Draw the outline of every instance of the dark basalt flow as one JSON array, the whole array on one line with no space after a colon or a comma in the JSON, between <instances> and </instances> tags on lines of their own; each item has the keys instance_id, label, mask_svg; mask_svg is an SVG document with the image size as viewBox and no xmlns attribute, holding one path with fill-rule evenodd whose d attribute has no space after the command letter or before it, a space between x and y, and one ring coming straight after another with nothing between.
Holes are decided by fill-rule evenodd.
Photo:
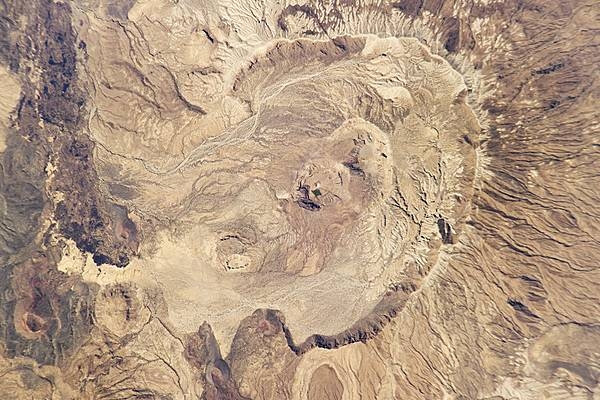
<instances>
[{"instance_id":1,"label":"dark basalt flow","mask_svg":"<svg viewBox=\"0 0 600 400\"><path fill-rule=\"evenodd\" d=\"M521 313L526 316L532 318L540 318L532 312L529 308L528 306L517 300L513 299L508 299L507 302L513 309L519 313Z\"/></svg>"},{"instance_id":2,"label":"dark basalt flow","mask_svg":"<svg viewBox=\"0 0 600 400\"><path fill-rule=\"evenodd\" d=\"M19 36L14 32L5 32L4 39L10 42L3 44L0 54L13 69L21 74L23 82L22 96L17 111L17 132L9 136L7 151L2 155L3 178L0 184L1 195L9 201L5 219L0 222L0 240L7 250L22 248L32 239L37 230L36 223L42 209L46 165L48 161L59 167L48 189L64 193L66 198L55 205L55 217L58 222L58 228L64 236L73 239L81 250L93 253L96 261L124 267L137 250L137 228L122 209L106 200L98 190L99 181L93 163L93 144L81 128L85 99L77 84L75 37L71 27L71 12L68 4L43 0L30 3L25 11L19 3L3 3L4 11L1 27L3 31L16 28L18 19L24 15L27 19L27 29ZM30 72L25 65L34 64L42 73L38 83L28 79ZM11 230L17 233L9 237ZM9 37L16 38L11 43Z\"/></svg>"},{"instance_id":3,"label":"dark basalt flow","mask_svg":"<svg viewBox=\"0 0 600 400\"><path fill-rule=\"evenodd\" d=\"M450 244L454 243L454 237L453 237L451 225L443 218L439 218L437 221L437 224L440 235L444 244Z\"/></svg>"},{"instance_id":4,"label":"dark basalt flow","mask_svg":"<svg viewBox=\"0 0 600 400\"><path fill-rule=\"evenodd\" d=\"M310 198L310 187L306 185L301 185L298 190L299 194L297 201L298 206L306 210L311 211L318 211L321 209L321 205L315 201Z\"/></svg>"},{"instance_id":5,"label":"dark basalt flow","mask_svg":"<svg viewBox=\"0 0 600 400\"><path fill-rule=\"evenodd\" d=\"M56 264L62 251L50 239L54 230L75 241L80 249L93 253L96 260L124 267L137 250L138 234L135 225L128 217L126 209L105 200L100 193L92 158L93 144L81 129L85 99L77 84L75 37L71 27L71 11L68 4L44 0L28 2L0 2L0 60L19 76L22 92L15 114L15 123L8 132L6 149L0 156L0 201L5 209L0 216L0 337L4 343L3 350L8 357L29 357L41 364L57 364L88 337L92 324L92 294L87 286L57 270ZM53 205L47 193L62 192L65 200ZM57 223L42 231L42 221L53 213ZM49 183L46 169L49 162L58 167Z\"/></svg>"},{"instance_id":6,"label":"dark basalt flow","mask_svg":"<svg viewBox=\"0 0 600 400\"><path fill-rule=\"evenodd\" d=\"M396 284L374 308L370 314L358 321L349 328L338 334L334 335L325 335L315 334L310 336L302 343L298 345L294 342L292 335L283 318L280 314L271 310L277 317L289 348L298 356L302 355L314 348L333 349L354 343L360 342L365 343L369 340L375 338L396 315L403 309L410 294L416 290L418 286L409 282Z\"/></svg>"},{"instance_id":7,"label":"dark basalt flow","mask_svg":"<svg viewBox=\"0 0 600 400\"><path fill-rule=\"evenodd\" d=\"M104 199L97 189L99 181L92 160L93 144L79 125L84 99L77 86L75 38L70 24L70 11L65 4L44 8L42 15L45 19L47 37L45 57L40 58L46 61L44 82L50 82L51 86L44 83L44 93L48 93L46 98L42 98L42 118L62 128L61 132L57 132L53 148L60 167L56 173L53 189L68 194L65 199L56 205L56 216L63 234L75 241L80 249L94 254L94 260L98 263L107 263L122 267L126 266L137 250L137 232L134 224L123 211ZM130 233L124 235L119 234L124 230Z\"/></svg>"},{"instance_id":8,"label":"dark basalt flow","mask_svg":"<svg viewBox=\"0 0 600 400\"><path fill-rule=\"evenodd\" d=\"M312 200L310 199L304 198L300 198L297 202L300 207L309 211L317 211L321 209L321 206Z\"/></svg>"},{"instance_id":9,"label":"dark basalt flow","mask_svg":"<svg viewBox=\"0 0 600 400\"><path fill-rule=\"evenodd\" d=\"M365 173L357 161L350 161L348 162L344 162L343 165L347 168L348 168L351 174L354 175L365 178Z\"/></svg>"}]
</instances>

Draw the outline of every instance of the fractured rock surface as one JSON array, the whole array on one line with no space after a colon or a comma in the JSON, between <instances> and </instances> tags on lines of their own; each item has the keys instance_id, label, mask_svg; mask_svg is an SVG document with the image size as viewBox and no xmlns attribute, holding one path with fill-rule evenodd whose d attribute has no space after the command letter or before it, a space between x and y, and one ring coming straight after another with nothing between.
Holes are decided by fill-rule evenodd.
<instances>
[{"instance_id":1,"label":"fractured rock surface","mask_svg":"<svg viewBox=\"0 0 600 400\"><path fill-rule=\"evenodd\" d=\"M28 3L8 0L0 2L0 398L79 399L600 399L599 218L599 148L598 81L600 5L597 1L482 1L278 1L36 0Z\"/></svg>"}]
</instances>

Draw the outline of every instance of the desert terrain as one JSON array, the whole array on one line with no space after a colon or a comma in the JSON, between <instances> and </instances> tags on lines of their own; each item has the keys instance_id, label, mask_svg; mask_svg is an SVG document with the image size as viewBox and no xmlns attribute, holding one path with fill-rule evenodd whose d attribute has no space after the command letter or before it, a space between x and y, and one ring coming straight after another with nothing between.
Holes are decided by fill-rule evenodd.
<instances>
[{"instance_id":1,"label":"desert terrain","mask_svg":"<svg viewBox=\"0 0 600 400\"><path fill-rule=\"evenodd\" d=\"M600 3L596 0L297 0L0 0L0 399L242 399L246 400L463 399L499 400L600 399Z\"/></svg>"}]
</instances>

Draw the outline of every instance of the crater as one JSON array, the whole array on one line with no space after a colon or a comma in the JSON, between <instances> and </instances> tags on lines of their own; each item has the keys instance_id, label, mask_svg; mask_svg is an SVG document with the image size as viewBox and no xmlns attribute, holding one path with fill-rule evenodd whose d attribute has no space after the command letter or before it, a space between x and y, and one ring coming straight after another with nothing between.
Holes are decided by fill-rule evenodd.
<instances>
[{"instance_id":1,"label":"crater","mask_svg":"<svg viewBox=\"0 0 600 400\"><path fill-rule=\"evenodd\" d=\"M175 235L159 235L157 253L139 263L139 269L151 272L163 286L179 288L165 294L174 323L183 330L193 331L205 320L210 323L219 342L228 345L242 317L261 307L281 310L295 339L301 342L313 334L340 335L350 341L362 336L342 333L380 308L392 284L423 279L445 245L457 243L466 205L471 197L476 158L473 146L461 139L466 135L477 137L480 129L474 114L465 101L466 84L445 60L433 54L415 38L380 38L366 35L325 40L279 40L248 58L252 61L238 71L226 96L249 104L251 116L192 149L174 170L160 174L161 196L177 205L184 188L192 188L185 201L185 227ZM148 197L129 198L138 210L145 208ZM169 209L154 205L154 210L169 214Z\"/></svg>"}]
</instances>

